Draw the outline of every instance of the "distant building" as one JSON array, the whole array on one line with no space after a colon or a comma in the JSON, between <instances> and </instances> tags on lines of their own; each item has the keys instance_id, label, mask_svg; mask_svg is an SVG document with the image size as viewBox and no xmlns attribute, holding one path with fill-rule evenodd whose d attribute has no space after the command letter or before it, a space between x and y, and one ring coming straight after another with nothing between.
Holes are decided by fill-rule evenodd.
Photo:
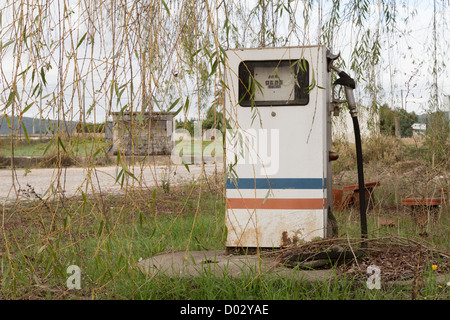
<instances>
[{"instance_id":1,"label":"distant building","mask_svg":"<svg viewBox=\"0 0 450 320\"><path fill-rule=\"evenodd\" d=\"M448 115L450 112L450 95L444 95L443 102L443 111L447 113Z\"/></svg>"},{"instance_id":2,"label":"distant building","mask_svg":"<svg viewBox=\"0 0 450 320\"><path fill-rule=\"evenodd\" d=\"M413 131L413 135L425 135L426 131L426 124L424 123L414 123L411 127Z\"/></svg>"},{"instance_id":3,"label":"distant building","mask_svg":"<svg viewBox=\"0 0 450 320\"><path fill-rule=\"evenodd\" d=\"M355 140L354 135L353 121L349 111L341 106L339 116L332 116L332 136L333 140L342 140L354 143ZM379 114L368 108L360 105L357 106L358 112L358 121L360 128L361 136L369 136L375 133L379 133Z\"/></svg>"},{"instance_id":4,"label":"distant building","mask_svg":"<svg viewBox=\"0 0 450 320\"><path fill-rule=\"evenodd\" d=\"M132 113L128 112L116 112L112 114L113 118L113 122L108 124L105 129L106 139L112 140L112 146L109 151L110 154L117 154L120 149L123 155L137 155L141 156L150 155L169 155L173 148L174 143L171 138L174 130L174 113L160 112L144 112L146 113L136 112Z\"/></svg>"}]
</instances>

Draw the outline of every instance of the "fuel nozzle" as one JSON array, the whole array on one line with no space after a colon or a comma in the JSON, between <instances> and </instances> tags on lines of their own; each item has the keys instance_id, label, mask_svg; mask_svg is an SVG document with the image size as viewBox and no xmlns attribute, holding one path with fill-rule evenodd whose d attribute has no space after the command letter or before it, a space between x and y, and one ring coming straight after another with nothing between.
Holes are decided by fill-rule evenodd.
<instances>
[{"instance_id":1,"label":"fuel nozzle","mask_svg":"<svg viewBox=\"0 0 450 320\"><path fill-rule=\"evenodd\" d=\"M346 97L346 101L350 110L350 113L352 117L356 117L357 113L356 104L353 91L355 88L355 82L353 78L352 78L345 72L332 65L331 64L331 68L338 73L339 78L334 82L334 85L342 85L344 88Z\"/></svg>"}]
</instances>

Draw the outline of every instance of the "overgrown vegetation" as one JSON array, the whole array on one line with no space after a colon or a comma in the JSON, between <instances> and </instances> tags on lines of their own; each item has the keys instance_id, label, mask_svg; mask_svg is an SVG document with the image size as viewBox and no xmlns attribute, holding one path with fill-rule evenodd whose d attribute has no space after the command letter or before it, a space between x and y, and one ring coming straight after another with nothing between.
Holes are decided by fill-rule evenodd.
<instances>
[{"instance_id":1,"label":"overgrown vegetation","mask_svg":"<svg viewBox=\"0 0 450 320\"><path fill-rule=\"evenodd\" d=\"M233 91L224 81L228 48L282 47L324 44L334 53L342 52L339 67L349 72L357 81L359 103L382 111L381 134L364 140L364 159L368 181L380 181L381 185L375 189L375 206L369 214L370 237L395 236L447 250L449 241L449 204L441 206L436 223L428 210L426 224L417 225L401 202L404 197L441 197L440 190L449 186L449 122L440 114L448 54L447 24L449 1L427 1L427 8L410 6L410 1L351 0L347 1L289 1L277 0L241 1L145 0L139 1L49 0L5 0L0 5L0 109L9 137L0 142L0 155L10 158L10 193L17 192L17 170L13 155L47 155L52 158L51 167L60 172L67 167L67 161L81 155L91 159L84 168L88 172L97 170L94 159L104 154L109 146L97 139L71 137L68 123L78 122L80 131L101 132L113 113L174 112L178 127L194 134L193 118L204 119L203 128L220 128L234 115L224 108L224 97ZM335 269L336 275L327 281L308 283L287 278L271 278L255 272L239 279L213 277L207 274L200 278L150 277L136 267L138 260L164 251L177 250L223 248L226 231L224 227L223 171L212 181L203 176L191 184L176 186L167 178L159 187L126 184L128 180L139 181L130 170L123 153L119 151L113 160L118 169L115 178L122 192L118 194L101 191L86 195L80 186L77 196L66 198L61 175L55 174L53 196L39 194L30 186L28 201L3 201L0 222L0 297L34 299L369 299L448 299L448 288L434 281L435 274L426 267L426 284L412 296L411 285L390 285L370 291L354 277ZM354 145L335 140L334 148L341 156L333 165L336 188L356 182ZM421 107L430 115L425 139L411 135L410 126L417 116L405 111L407 103L414 103L414 97L430 98ZM336 213L342 238L358 236L356 210L347 209ZM49 134L50 140L43 143L33 141L24 121L26 117L49 121L42 134ZM66 289L67 267L74 263L83 269L83 283L80 291ZM422 20L428 22L428 35L420 47L427 50L419 53L410 48L420 36L404 42ZM409 141L392 137L396 117L400 119L401 137L411 137ZM391 218L395 227L381 225L379 218ZM387 72L391 88L383 88L381 81ZM145 170L152 170L151 164L133 163ZM21 134L24 140L16 139L23 123ZM400 90L402 103L395 101ZM210 145L202 142L201 149Z\"/></svg>"},{"instance_id":2,"label":"overgrown vegetation","mask_svg":"<svg viewBox=\"0 0 450 320\"><path fill-rule=\"evenodd\" d=\"M27 140L24 138L20 139L16 139L14 145L14 154L16 157L21 156L33 156L37 157L44 156L55 156L58 152L58 143L56 143L54 139L41 139ZM87 156L93 154L99 150L102 150L101 154L104 155L106 151L104 149L108 147L108 145L103 138L78 138L74 137L70 139L64 139L64 148L66 148L66 154L73 157L78 156ZM9 139L0 139L0 156L11 157L11 147Z\"/></svg>"},{"instance_id":3,"label":"overgrown vegetation","mask_svg":"<svg viewBox=\"0 0 450 320\"><path fill-rule=\"evenodd\" d=\"M415 292L412 282L385 282L395 274L398 279L410 280L416 273L407 272L399 267L391 269L390 263L401 263L402 257L394 247L397 238L412 245L404 248L411 254L419 247L436 249L446 252L450 251L449 242L450 209L447 204L441 207L435 220L431 211L425 224L417 224L409 209L401 205L401 199L410 196L440 196L439 189L449 183L448 172L437 167L430 167L425 159L416 158L424 151L415 145L392 137L380 136L365 140L366 181L378 180L382 183L375 190L375 204L368 214L369 240L383 239L393 255L377 261L384 269L382 290L368 290L364 282L367 276L352 265L334 268L335 277L314 282L295 278L261 274L248 269L240 279L228 274L219 278L207 272L201 277L172 277L161 275L155 278L145 274L136 266L140 260L162 252L192 250L223 249L226 236L224 224L224 201L221 191L221 178L202 180L187 185L127 190L125 194L117 194L75 197L50 201L38 196L31 201L12 203L4 208L5 237L0 246L2 268L4 276L1 281L2 295L9 298L16 297L38 299L278 299L411 299L413 291L416 299L448 299L448 287L437 279L438 275L446 271L446 257L430 260L422 256L423 270L420 274L424 281ZM359 213L354 207L335 212L339 227L338 239L356 239L359 235ZM343 152L336 164L347 160L348 167L334 167L334 188L353 183L357 177L354 162L350 152ZM66 267L74 264L80 266L83 271L82 290L68 290L65 284L67 278ZM352 145L341 142L335 145L350 150ZM371 246L375 252L378 248L375 240ZM384 219L390 219L390 224L383 224ZM397 150L392 154L379 152ZM358 262L363 267L364 259Z\"/></svg>"},{"instance_id":4,"label":"overgrown vegetation","mask_svg":"<svg viewBox=\"0 0 450 320\"><path fill-rule=\"evenodd\" d=\"M226 236L224 224L224 203L219 189L220 185L210 180L181 186L129 190L123 195L99 195L100 198L87 196L51 201L36 197L30 202L17 202L5 207L3 214L6 222L4 231L5 241L0 242L1 262L3 276L0 281L2 296L6 298L51 299L280 299L411 299L412 283L387 282L392 257L388 256L377 263L386 264L382 277L386 277L381 290L366 290L364 271L356 272L352 266L334 268L335 275L328 279L311 282L307 280L299 281L295 276L283 277L246 270L240 278L229 275L218 277L205 271L202 277L172 277L160 275L156 278L145 274L136 266L140 260L162 252L193 250L223 249ZM383 191L391 187L383 182L376 194L376 206L369 212L368 221L370 233L369 239L383 239L388 247L396 243L389 241L390 237L412 242L410 253L418 246L448 250L450 241L448 229L450 218L448 207L442 209L438 223L429 223L425 228L428 232L424 239L424 227L414 223L408 211L401 208L397 209L383 197ZM424 258L422 262L426 266L421 275L425 281L416 292L418 299L448 299L448 288L435 278L448 267L444 256L441 263ZM335 212L340 231L338 236L344 243L359 236L357 210L347 209L341 212ZM70 265L78 265L82 271L82 290L68 290L66 286L67 275L66 268ZM380 217L393 219L395 226L380 225ZM410 274L394 268L406 280ZM378 246L375 241L370 247L376 252ZM398 264L403 258L394 256ZM440 270L432 270L435 263Z\"/></svg>"},{"instance_id":5,"label":"overgrown vegetation","mask_svg":"<svg viewBox=\"0 0 450 320\"><path fill-rule=\"evenodd\" d=\"M399 109L393 110L389 108L385 103L380 108L379 112L380 116L380 132L386 135L396 136L396 127L400 136L398 137L412 137L413 133L412 125L418 121L418 116L413 112L409 113L403 109Z\"/></svg>"}]
</instances>

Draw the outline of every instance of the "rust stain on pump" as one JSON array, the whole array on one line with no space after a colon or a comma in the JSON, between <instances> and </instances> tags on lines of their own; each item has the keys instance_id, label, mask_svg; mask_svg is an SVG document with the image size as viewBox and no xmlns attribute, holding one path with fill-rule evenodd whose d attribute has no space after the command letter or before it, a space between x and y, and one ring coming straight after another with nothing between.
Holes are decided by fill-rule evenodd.
<instances>
[{"instance_id":1,"label":"rust stain on pump","mask_svg":"<svg viewBox=\"0 0 450 320\"><path fill-rule=\"evenodd\" d=\"M288 232L287 231L283 231L282 234L282 246L289 246L291 244L291 240L288 235Z\"/></svg>"}]
</instances>

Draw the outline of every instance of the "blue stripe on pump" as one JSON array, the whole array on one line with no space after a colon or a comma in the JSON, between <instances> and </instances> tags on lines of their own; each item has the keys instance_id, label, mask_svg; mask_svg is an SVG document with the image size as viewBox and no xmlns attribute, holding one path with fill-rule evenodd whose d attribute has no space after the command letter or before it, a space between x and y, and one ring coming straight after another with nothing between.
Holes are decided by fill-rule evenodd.
<instances>
[{"instance_id":1,"label":"blue stripe on pump","mask_svg":"<svg viewBox=\"0 0 450 320\"><path fill-rule=\"evenodd\" d=\"M326 189L326 178L260 178L238 178L236 179L227 179L226 186L227 189Z\"/></svg>"}]
</instances>

